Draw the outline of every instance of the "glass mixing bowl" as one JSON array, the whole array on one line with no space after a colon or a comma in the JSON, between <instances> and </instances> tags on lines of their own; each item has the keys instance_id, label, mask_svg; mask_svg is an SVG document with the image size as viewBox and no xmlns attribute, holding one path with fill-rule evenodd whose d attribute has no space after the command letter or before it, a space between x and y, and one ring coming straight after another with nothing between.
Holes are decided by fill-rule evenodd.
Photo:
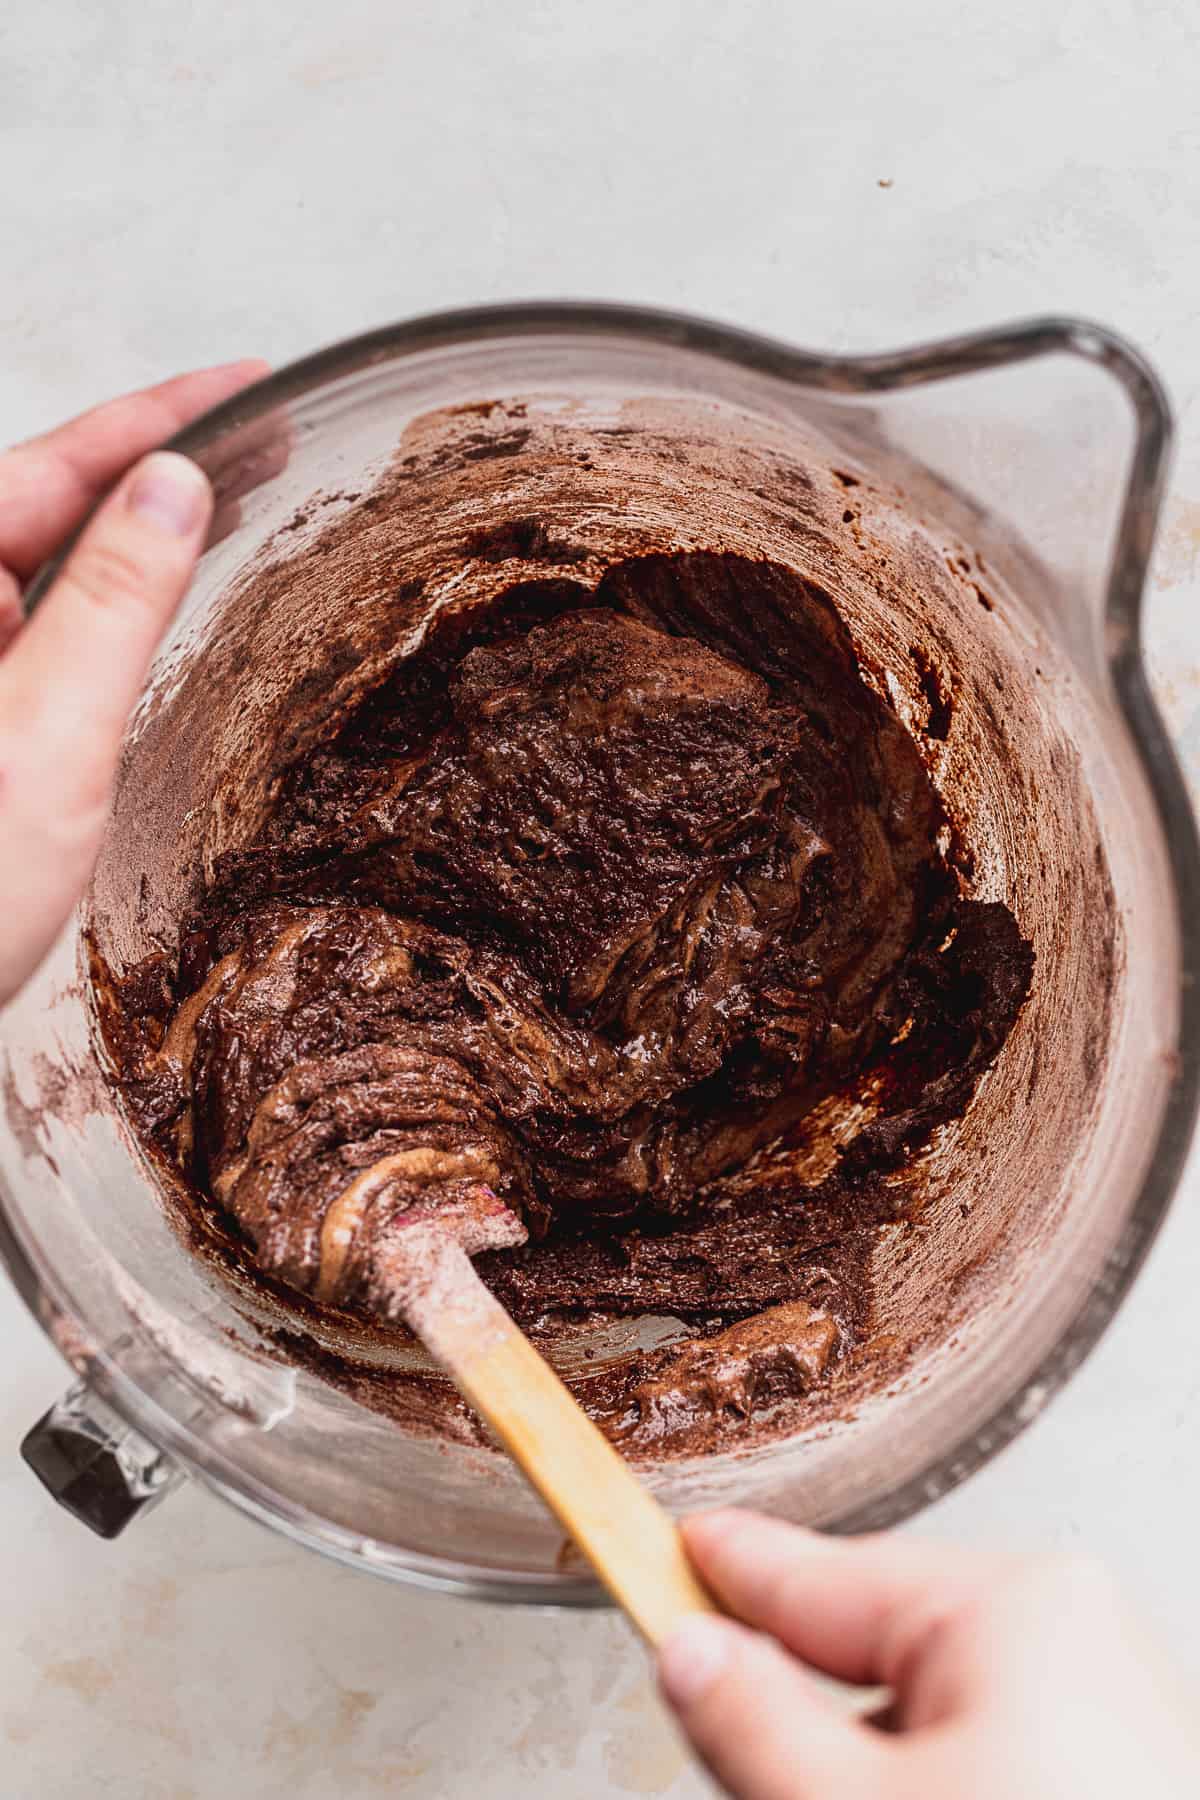
<instances>
[{"instance_id":1,"label":"glass mixing bowl","mask_svg":"<svg viewBox=\"0 0 1200 1800\"><path fill-rule=\"evenodd\" d=\"M286 579L260 614L243 602L249 574L281 563L376 478L398 451L480 401L520 402L533 429L632 435L647 449L651 478L636 492L598 475L594 508L634 544L641 520L686 542L689 482L722 489L724 543L815 571L838 599L871 678L917 730L923 704L909 649L913 633L935 629L957 716L946 743L927 746L932 774L975 852L977 892L1010 901L1039 952L1034 995L963 1121L942 1130L928 1157L921 1228L881 1251L879 1344L916 1299L937 1321L842 1416L754 1450L647 1468L653 1486L674 1509L737 1500L844 1531L893 1523L970 1475L1041 1411L1111 1320L1167 1207L1184 1159L1197 1101L1200 871L1193 817L1141 665L1139 610L1171 431L1155 376L1131 348L1092 324L1047 319L889 356L828 359L687 317L603 306L523 305L438 315L368 334L290 366L208 415L175 440L214 476L221 519L134 720L96 888L43 969L0 1020L0 1246L17 1287L81 1380L26 1440L26 1456L61 1500L109 1535L187 1474L297 1541L383 1575L495 1599L590 1604L599 1591L562 1557L558 1528L496 1453L411 1434L312 1373L268 1356L251 1309L183 1245L105 1080L80 946L90 918L116 963L143 952L189 857L234 842L245 821L213 815L210 722L237 724L251 793L296 681L354 613L389 604L388 591L343 593L333 570L320 617L289 604ZM792 501L804 484L791 467L843 485L848 536L840 564ZM214 631L242 593L238 656L216 655ZM491 460L483 508L502 505L510 472ZM255 696L242 674L269 665L278 676ZM148 756L165 719L174 756ZM549 475L543 505L566 504Z\"/></svg>"}]
</instances>

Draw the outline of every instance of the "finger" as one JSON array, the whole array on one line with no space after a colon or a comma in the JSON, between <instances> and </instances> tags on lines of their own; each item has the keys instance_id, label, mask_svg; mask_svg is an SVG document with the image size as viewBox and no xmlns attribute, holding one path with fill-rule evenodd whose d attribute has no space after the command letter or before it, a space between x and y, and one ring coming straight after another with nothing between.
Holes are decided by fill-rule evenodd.
<instances>
[{"instance_id":1,"label":"finger","mask_svg":"<svg viewBox=\"0 0 1200 1800\"><path fill-rule=\"evenodd\" d=\"M0 1000L11 995L47 949L89 877L106 818L111 784L124 727L156 643L188 583L213 504L206 476L185 457L161 451L139 462L96 514L43 603L0 661L0 863L5 879L5 928L0 946Z\"/></svg>"},{"instance_id":2,"label":"finger","mask_svg":"<svg viewBox=\"0 0 1200 1800\"><path fill-rule=\"evenodd\" d=\"M839 1679L858 1684L898 1685L916 1648L939 1625L976 1597L1006 1562L915 1539L884 1535L856 1539L828 1537L747 1512L727 1511L689 1518L683 1526L688 1551L705 1581L732 1614L778 1639L803 1660Z\"/></svg>"},{"instance_id":3,"label":"finger","mask_svg":"<svg viewBox=\"0 0 1200 1800\"><path fill-rule=\"evenodd\" d=\"M148 390L109 401L54 430L0 454L0 560L23 582L77 528L95 502L132 462L166 441L190 421L269 372L269 365L258 359L245 360L175 377Z\"/></svg>"},{"instance_id":4,"label":"finger","mask_svg":"<svg viewBox=\"0 0 1200 1800\"><path fill-rule=\"evenodd\" d=\"M22 615L21 591L16 579L0 565L0 656L21 625Z\"/></svg>"},{"instance_id":5,"label":"finger","mask_svg":"<svg viewBox=\"0 0 1200 1800\"><path fill-rule=\"evenodd\" d=\"M695 1617L685 1622L664 1645L659 1656L659 1685L692 1744L719 1781L741 1800L824 1800L867 1800L887 1791L883 1779L891 1748L883 1738L873 1738L847 1713L839 1712L798 1665L774 1643L735 1623L711 1617Z\"/></svg>"}]
</instances>

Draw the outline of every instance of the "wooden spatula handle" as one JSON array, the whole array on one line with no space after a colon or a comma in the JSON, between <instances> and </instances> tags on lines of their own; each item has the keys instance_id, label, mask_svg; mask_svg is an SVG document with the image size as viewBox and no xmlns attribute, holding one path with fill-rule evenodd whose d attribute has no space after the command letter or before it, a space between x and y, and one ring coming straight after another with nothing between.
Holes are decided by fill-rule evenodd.
<instances>
[{"instance_id":1,"label":"wooden spatula handle","mask_svg":"<svg viewBox=\"0 0 1200 1800\"><path fill-rule=\"evenodd\" d=\"M440 1265L436 1306L410 1308L410 1322L496 1435L649 1643L657 1646L686 1614L719 1610L690 1567L676 1525L572 1397L564 1384L486 1289L461 1246L447 1241Z\"/></svg>"}]
</instances>

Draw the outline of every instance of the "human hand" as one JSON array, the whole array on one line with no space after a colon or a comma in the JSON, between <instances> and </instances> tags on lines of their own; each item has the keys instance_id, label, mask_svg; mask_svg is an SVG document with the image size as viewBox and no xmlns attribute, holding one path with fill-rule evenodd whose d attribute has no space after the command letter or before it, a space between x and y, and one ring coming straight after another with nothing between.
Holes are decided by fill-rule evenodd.
<instances>
[{"instance_id":1,"label":"human hand","mask_svg":"<svg viewBox=\"0 0 1200 1800\"><path fill-rule=\"evenodd\" d=\"M1200 1747L1188 1703L1167 1666L1127 1616L1119 1595L1103 1571L1077 1559L1027 1559L977 1555L902 1537L830 1539L748 1513L726 1512L694 1518L683 1525L689 1554L716 1597L742 1622L700 1616L683 1624L660 1651L661 1688L699 1754L730 1793L744 1800L1124 1800L1133 1794L1180 1800L1200 1794ZM849 1683L887 1688L891 1703L870 1720L854 1716L812 1678L812 1668Z\"/></svg>"},{"instance_id":2,"label":"human hand","mask_svg":"<svg viewBox=\"0 0 1200 1800\"><path fill-rule=\"evenodd\" d=\"M107 817L112 780L126 720L142 684L153 650L187 585L211 518L212 496L207 478L194 463L174 453L148 453L194 418L266 373L267 364L249 360L183 376L103 405L40 437L0 454L0 1006L12 996L46 953L89 877ZM23 622L22 586L71 533L124 470L33 616Z\"/></svg>"}]
</instances>

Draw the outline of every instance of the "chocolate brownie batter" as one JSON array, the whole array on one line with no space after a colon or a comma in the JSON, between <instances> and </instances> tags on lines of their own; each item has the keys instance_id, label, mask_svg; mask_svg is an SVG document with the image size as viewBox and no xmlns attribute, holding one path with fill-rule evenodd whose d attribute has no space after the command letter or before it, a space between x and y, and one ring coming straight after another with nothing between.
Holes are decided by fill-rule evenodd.
<instances>
[{"instance_id":1,"label":"chocolate brownie batter","mask_svg":"<svg viewBox=\"0 0 1200 1800\"><path fill-rule=\"evenodd\" d=\"M668 1448L681 1433L727 1432L758 1409L804 1395L869 1328L869 1258L876 1231L912 1203L887 1174L966 1104L1027 994L1033 957L1006 908L965 898L951 831L914 740L860 674L849 636L829 595L780 565L694 551L617 561L593 586L561 577L512 585L483 615L438 615L423 644L324 743L289 769L258 841L222 862L181 934L178 959L153 958L124 983L114 1033L130 1104L144 1133L230 1222L265 1274L320 1303L363 1315L383 1310L383 1248L399 1214L465 1205L486 1188L525 1222L529 1244L480 1257L480 1272L521 1322L658 1312L686 1322L696 1337L577 1388L613 1433ZM811 1178L761 1172L780 1146L802 1144L831 1096L857 1101L859 1127Z\"/></svg>"}]
</instances>

